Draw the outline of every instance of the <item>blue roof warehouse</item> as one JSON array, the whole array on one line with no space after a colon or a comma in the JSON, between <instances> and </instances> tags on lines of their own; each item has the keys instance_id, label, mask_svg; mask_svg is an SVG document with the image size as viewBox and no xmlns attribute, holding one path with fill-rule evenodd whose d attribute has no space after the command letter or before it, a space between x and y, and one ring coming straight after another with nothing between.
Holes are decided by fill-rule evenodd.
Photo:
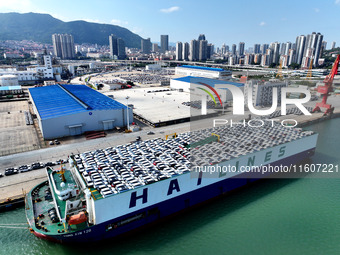
<instances>
[{"instance_id":1,"label":"blue roof warehouse","mask_svg":"<svg viewBox=\"0 0 340 255\"><path fill-rule=\"evenodd\" d=\"M53 86L39 87L29 89L30 98L33 105L34 112L37 116L40 129L43 135L44 139L49 139L73 135L78 135L88 131L108 130L117 127L122 127L127 125L127 107L124 105L104 95L84 85L51 85ZM129 109L129 124L133 119L132 109Z\"/></svg>"}]
</instances>

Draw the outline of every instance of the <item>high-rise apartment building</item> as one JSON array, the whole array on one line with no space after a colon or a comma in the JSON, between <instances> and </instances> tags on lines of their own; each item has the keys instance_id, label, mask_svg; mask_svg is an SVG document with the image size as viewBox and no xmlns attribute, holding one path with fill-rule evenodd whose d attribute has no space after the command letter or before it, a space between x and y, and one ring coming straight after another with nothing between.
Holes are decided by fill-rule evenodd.
<instances>
[{"instance_id":1,"label":"high-rise apartment building","mask_svg":"<svg viewBox=\"0 0 340 255\"><path fill-rule=\"evenodd\" d=\"M269 47L266 51L266 52L265 56L263 56L261 65L266 66L270 66L273 62L272 63L273 59L273 50L270 48Z\"/></svg>"},{"instance_id":2,"label":"high-rise apartment building","mask_svg":"<svg viewBox=\"0 0 340 255\"><path fill-rule=\"evenodd\" d=\"M165 53L168 49L169 41L169 36L167 35L161 35L161 53Z\"/></svg>"},{"instance_id":3,"label":"high-rise apartment building","mask_svg":"<svg viewBox=\"0 0 340 255\"><path fill-rule=\"evenodd\" d=\"M204 61L207 60L207 47L208 49L207 44L208 44L207 40L200 40L199 43L199 59L200 61Z\"/></svg>"},{"instance_id":4,"label":"high-rise apartment building","mask_svg":"<svg viewBox=\"0 0 340 255\"><path fill-rule=\"evenodd\" d=\"M262 56L259 52L258 54L255 54L254 59L254 63L256 64L260 64L261 62Z\"/></svg>"},{"instance_id":5,"label":"high-rise apartment building","mask_svg":"<svg viewBox=\"0 0 340 255\"><path fill-rule=\"evenodd\" d=\"M254 63L254 59L255 55L253 54L246 54L244 58L244 64L247 65L252 65Z\"/></svg>"},{"instance_id":6,"label":"high-rise apartment building","mask_svg":"<svg viewBox=\"0 0 340 255\"><path fill-rule=\"evenodd\" d=\"M236 44L232 44L232 55L236 55Z\"/></svg>"},{"instance_id":7,"label":"high-rise apartment building","mask_svg":"<svg viewBox=\"0 0 340 255\"><path fill-rule=\"evenodd\" d=\"M183 55L182 57L183 51L183 46L182 42L177 42L176 45L176 60L183 60Z\"/></svg>"},{"instance_id":8,"label":"high-rise apartment building","mask_svg":"<svg viewBox=\"0 0 340 255\"><path fill-rule=\"evenodd\" d=\"M120 59L124 59L126 58L125 43L123 39L119 38L118 39L115 35L111 34L109 37L110 55L110 56L113 60L115 58Z\"/></svg>"},{"instance_id":9,"label":"high-rise apartment building","mask_svg":"<svg viewBox=\"0 0 340 255\"><path fill-rule=\"evenodd\" d=\"M261 52L261 48L260 50L261 46L260 44L254 44L254 54L257 54Z\"/></svg>"},{"instance_id":10,"label":"high-rise apartment building","mask_svg":"<svg viewBox=\"0 0 340 255\"><path fill-rule=\"evenodd\" d=\"M239 45L239 53L238 51L239 55L239 56L243 56L244 55L245 43L244 42L240 42Z\"/></svg>"},{"instance_id":11,"label":"high-rise apartment building","mask_svg":"<svg viewBox=\"0 0 340 255\"><path fill-rule=\"evenodd\" d=\"M287 55L282 55L281 54L280 59L279 61L283 68L284 67L288 67L289 60L289 56Z\"/></svg>"},{"instance_id":12,"label":"high-rise apartment building","mask_svg":"<svg viewBox=\"0 0 340 255\"><path fill-rule=\"evenodd\" d=\"M197 61L199 57L199 41L195 40L191 40L190 45L190 53L189 60L192 61Z\"/></svg>"},{"instance_id":13,"label":"high-rise apartment building","mask_svg":"<svg viewBox=\"0 0 340 255\"><path fill-rule=\"evenodd\" d=\"M121 38L119 38L117 39L118 53L118 59L125 59L126 57L125 41Z\"/></svg>"},{"instance_id":14,"label":"high-rise apartment building","mask_svg":"<svg viewBox=\"0 0 340 255\"><path fill-rule=\"evenodd\" d=\"M214 45L210 43L210 44L207 45L207 59L210 59L211 57L214 53Z\"/></svg>"},{"instance_id":15,"label":"high-rise apartment building","mask_svg":"<svg viewBox=\"0 0 340 255\"><path fill-rule=\"evenodd\" d=\"M317 32L316 39L315 47L313 52L314 56L313 62L313 66L318 66L319 59L321 56L322 52L322 48L323 34L322 36L319 32L318 34Z\"/></svg>"},{"instance_id":16,"label":"high-rise apartment building","mask_svg":"<svg viewBox=\"0 0 340 255\"><path fill-rule=\"evenodd\" d=\"M221 48L221 54L223 55L227 54L228 50L227 51L227 47L224 43Z\"/></svg>"},{"instance_id":17,"label":"high-rise apartment building","mask_svg":"<svg viewBox=\"0 0 340 255\"><path fill-rule=\"evenodd\" d=\"M153 43L152 46L152 52L158 52L159 51L159 47L157 43Z\"/></svg>"},{"instance_id":18,"label":"high-rise apartment building","mask_svg":"<svg viewBox=\"0 0 340 255\"><path fill-rule=\"evenodd\" d=\"M282 55L286 54L285 53L286 45L285 43L281 43L280 46L280 50L279 54Z\"/></svg>"},{"instance_id":19,"label":"high-rise apartment building","mask_svg":"<svg viewBox=\"0 0 340 255\"><path fill-rule=\"evenodd\" d=\"M306 39L306 37L307 36L301 35L296 38L296 57L295 59L296 63L301 65L304 51Z\"/></svg>"},{"instance_id":20,"label":"high-rise apartment building","mask_svg":"<svg viewBox=\"0 0 340 255\"><path fill-rule=\"evenodd\" d=\"M73 36L68 34L53 34L52 37L53 46L54 50L54 54L62 59L71 59L75 58L75 48L74 43Z\"/></svg>"},{"instance_id":21,"label":"high-rise apartment building","mask_svg":"<svg viewBox=\"0 0 340 255\"><path fill-rule=\"evenodd\" d=\"M306 62L313 60L313 66L318 66L319 59L322 53L322 44L323 36L322 34L313 32L312 34L308 34L307 36L302 35L297 37L296 42L296 51L295 62L298 64L302 65L302 61L305 68L308 63Z\"/></svg>"},{"instance_id":22,"label":"high-rise apartment building","mask_svg":"<svg viewBox=\"0 0 340 255\"><path fill-rule=\"evenodd\" d=\"M265 55L267 50L269 47L269 45L267 44L263 44L261 47L261 52L264 56Z\"/></svg>"},{"instance_id":23,"label":"high-rise apartment building","mask_svg":"<svg viewBox=\"0 0 340 255\"><path fill-rule=\"evenodd\" d=\"M183 45L183 49L182 56L183 60L189 60L189 50L190 48L189 43L185 42Z\"/></svg>"},{"instance_id":24,"label":"high-rise apartment building","mask_svg":"<svg viewBox=\"0 0 340 255\"><path fill-rule=\"evenodd\" d=\"M291 42L287 42L286 44L285 42L285 50L283 54L284 55L289 55L289 51L292 47L292 43Z\"/></svg>"},{"instance_id":25,"label":"high-rise apartment building","mask_svg":"<svg viewBox=\"0 0 340 255\"><path fill-rule=\"evenodd\" d=\"M294 49L290 49L288 53L289 58L288 59L288 66L292 64L292 63L296 63L296 59L295 61L296 55L296 50Z\"/></svg>"},{"instance_id":26,"label":"high-rise apartment building","mask_svg":"<svg viewBox=\"0 0 340 255\"><path fill-rule=\"evenodd\" d=\"M331 49L334 49L336 47L336 43L337 42L333 41L331 47Z\"/></svg>"},{"instance_id":27,"label":"high-rise apartment building","mask_svg":"<svg viewBox=\"0 0 340 255\"><path fill-rule=\"evenodd\" d=\"M276 42L274 43L273 44L273 56L272 63L277 64L279 63L280 51L280 43Z\"/></svg>"},{"instance_id":28,"label":"high-rise apartment building","mask_svg":"<svg viewBox=\"0 0 340 255\"><path fill-rule=\"evenodd\" d=\"M110 52L110 56L112 60L115 57L113 56L118 56L118 52L117 37L115 35L111 34L109 37L109 42Z\"/></svg>"},{"instance_id":29,"label":"high-rise apartment building","mask_svg":"<svg viewBox=\"0 0 340 255\"><path fill-rule=\"evenodd\" d=\"M151 43L150 38L146 38L148 39L141 39L141 52L145 54L149 54L151 51Z\"/></svg>"},{"instance_id":30,"label":"high-rise apartment building","mask_svg":"<svg viewBox=\"0 0 340 255\"><path fill-rule=\"evenodd\" d=\"M206 40L206 38L204 34L200 34L198 38L198 41L205 40Z\"/></svg>"}]
</instances>

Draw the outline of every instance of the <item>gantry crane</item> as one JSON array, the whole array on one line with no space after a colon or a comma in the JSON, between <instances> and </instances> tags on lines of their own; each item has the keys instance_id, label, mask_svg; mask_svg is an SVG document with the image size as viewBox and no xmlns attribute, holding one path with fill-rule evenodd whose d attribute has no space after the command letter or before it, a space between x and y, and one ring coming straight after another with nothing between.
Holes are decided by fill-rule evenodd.
<instances>
[{"instance_id":1,"label":"gantry crane","mask_svg":"<svg viewBox=\"0 0 340 255\"><path fill-rule=\"evenodd\" d=\"M325 115L333 113L334 109L330 104L327 104L327 99L329 95L329 92L332 92L332 85L334 77L338 72L339 63L340 59L340 54L338 54L336 59L334 63L331 71L326 77L323 82L324 82L324 86L318 86L317 91L321 94L322 98L322 101L317 103L316 104L315 109L314 107L313 112L317 111L321 111L321 108L325 108L326 110L324 114Z\"/></svg>"}]
</instances>

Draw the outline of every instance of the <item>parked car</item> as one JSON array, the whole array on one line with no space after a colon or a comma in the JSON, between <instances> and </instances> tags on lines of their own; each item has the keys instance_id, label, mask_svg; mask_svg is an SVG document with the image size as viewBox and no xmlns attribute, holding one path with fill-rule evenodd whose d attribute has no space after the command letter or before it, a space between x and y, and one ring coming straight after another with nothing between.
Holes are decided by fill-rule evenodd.
<instances>
[{"instance_id":1,"label":"parked car","mask_svg":"<svg viewBox=\"0 0 340 255\"><path fill-rule=\"evenodd\" d=\"M37 162L32 164L31 165L31 170L39 169L44 167L44 164L41 162Z\"/></svg>"},{"instance_id":2,"label":"parked car","mask_svg":"<svg viewBox=\"0 0 340 255\"><path fill-rule=\"evenodd\" d=\"M17 174L18 173L18 169L14 168L7 168L5 171L5 176L14 175L12 174Z\"/></svg>"},{"instance_id":3,"label":"parked car","mask_svg":"<svg viewBox=\"0 0 340 255\"><path fill-rule=\"evenodd\" d=\"M61 144L60 143L57 139L53 141L55 142L54 143L57 145Z\"/></svg>"},{"instance_id":4,"label":"parked car","mask_svg":"<svg viewBox=\"0 0 340 255\"><path fill-rule=\"evenodd\" d=\"M54 166L57 164L54 162L49 162L45 163L45 166Z\"/></svg>"},{"instance_id":5,"label":"parked car","mask_svg":"<svg viewBox=\"0 0 340 255\"><path fill-rule=\"evenodd\" d=\"M54 145L54 143L55 142L51 141L50 140L49 145Z\"/></svg>"},{"instance_id":6,"label":"parked car","mask_svg":"<svg viewBox=\"0 0 340 255\"><path fill-rule=\"evenodd\" d=\"M139 136L137 136L136 139L136 141L141 141L141 137Z\"/></svg>"},{"instance_id":7,"label":"parked car","mask_svg":"<svg viewBox=\"0 0 340 255\"><path fill-rule=\"evenodd\" d=\"M17 169L21 172L19 173L26 172L27 172L31 170L31 167L28 165L23 165L21 166Z\"/></svg>"},{"instance_id":8,"label":"parked car","mask_svg":"<svg viewBox=\"0 0 340 255\"><path fill-rule=\"evenodd\" d=\"M156 134L152 131L150 131L146 133L148 134L146 135L152 135Z\"/></svg>"},{"instance_id":9,"label":"parked car","mask_svg":"<svg viewBox=\"0 0 340 255\"><path fill-rule=\"evenodd\" d=\"M0 178L4 176L2 175L4 174L0 173Z\"/></svg>"}]
</instances>

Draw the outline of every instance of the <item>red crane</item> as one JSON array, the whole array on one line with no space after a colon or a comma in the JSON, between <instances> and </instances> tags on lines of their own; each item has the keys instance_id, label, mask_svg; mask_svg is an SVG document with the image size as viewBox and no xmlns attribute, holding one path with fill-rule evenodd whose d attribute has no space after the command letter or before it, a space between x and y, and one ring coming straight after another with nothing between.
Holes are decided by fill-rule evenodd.
<instances>
[{"instance_id":1,"label":"red crane","mask_svg":"<svg viewBox=\"0 0 340 255\"><path fill-rule=\"evenodd\" d=\"M332 89L332 85L334 77L338 72L339 63L340 59L340 55L337 55L337 57L334 63L331 71L329 75L328 74L324 80L324 86L318 86L317 91L321 94L322 98L322 102L316 103L315 109L314 107L313 112L317 111L321 111L321 108L326 108L325 115L333 113L334 107L333 107L329 104L327 104L327 99L330 94L328 93L333 91Z\"/></svg>"}]
</instances>

